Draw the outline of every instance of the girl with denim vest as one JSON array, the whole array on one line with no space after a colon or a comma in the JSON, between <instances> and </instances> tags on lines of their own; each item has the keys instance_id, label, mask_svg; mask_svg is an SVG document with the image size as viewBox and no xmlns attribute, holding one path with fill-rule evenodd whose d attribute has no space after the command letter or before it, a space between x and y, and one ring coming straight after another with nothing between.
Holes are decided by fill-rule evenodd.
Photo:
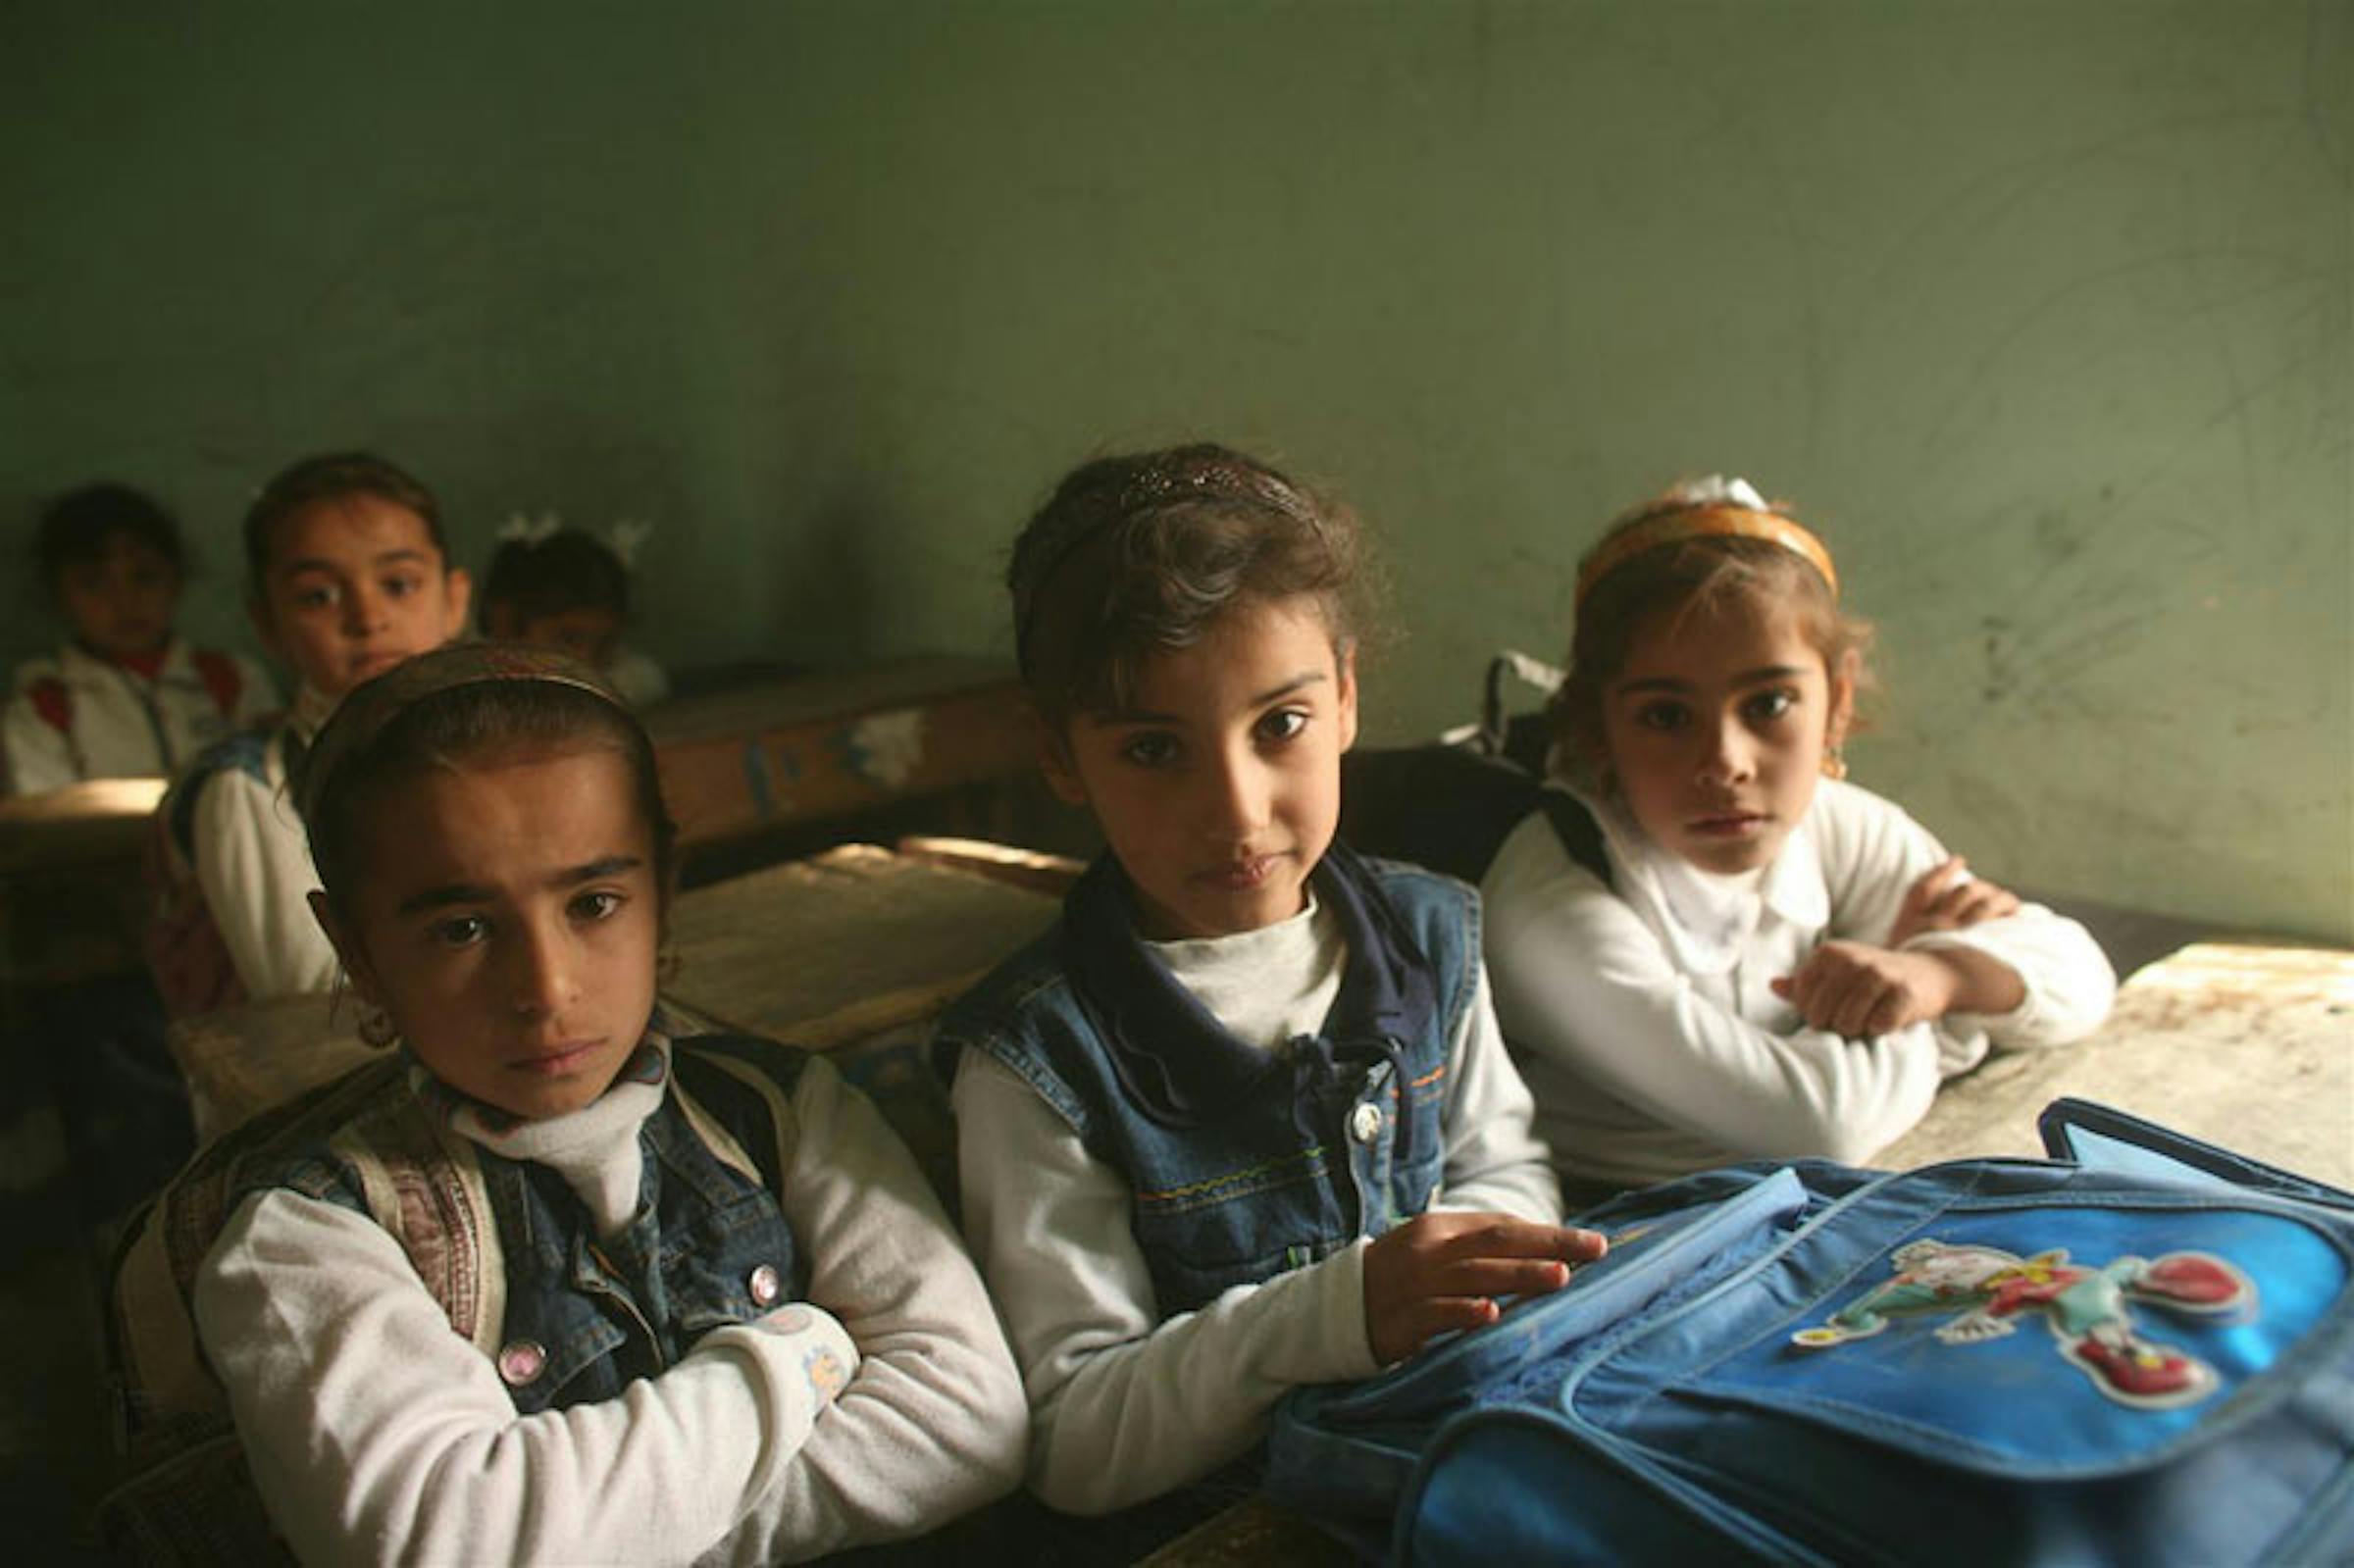
<instances>
[{"instance_id":1,"label":"girl with denim vest","mask_svg":"<svg viewBox=\"0 0 2354 1568\"><path fill-rule=\"evenodd\" d=\"M1366 1377L1443 1333L1495 1321L1501 1297L1555 1290L1602 1240L1559 1226L1559 1193L1490 1012L1473 891L1444 877L1359 858L1335 840L1341 755L1356 733L1356 645L1348 607L1357 546L1354 520L1238 452L1203 445L1087 464L1069 476L1019 537L1009 572L1021 668L1042 724L1042 767L1056 792L1091 809L1110 847L1069 892L1059 926L951 1007L940 1026L944 1061L953 1060L965 1230L1004 1317L1031 1401L1030 1486L1055 1509L1100 1515L1196 1482L1255 1448L1272 1405L1291 1386Z\"/></svg>"},{"instance_id":2,"label":"girl with denim vest","mask_svg":"<svg viewBox=\"0 0 2354 1568\"><path fill-rule=\"evenodd\" d=\"M167 1192L122 1272L136 1428L186 1435L225 1400L270 1524L307 1560L773 1562L923 1532L1017 1484L1026 1422L1017 1376L979 1278L908 1153L823 1059L722 1032L656 998L657 953L671 880L672 836L644 732L588 667L545 651L477 643L422 656L347 695L311 749L297 786L323 887L311 900L362 1001L362 1035L401 1043L397 1053L211 1144ZM179 1304L192 1313L201 1360L163 1332Z\"/></svg>"},{"instance_id":3,"label":"girl with denim vest","mask_svg":"<svg viewBox=\"0 0 2354 1568\"><path fill-rule=\"evenodd\" d=\"M1499 1013L1538 1097L1538 1119L1573 1190L1627 1188L1748 1157L1868 1159L1924 1115L1942 1079L1975 1066L1991 1048L2057 1044L2088 1033L2105 1016L2115 986L2107 960L2080 926L1976 879L1896 804L1841 780L1868 628L1843 610L1832 557L1817 537L1739 480L1714 479L1679 487L1622 517L1581 563L1569 673L1555 701L1554 794L1505 840L1482 883Z\"/></svg>"}]
</instances>

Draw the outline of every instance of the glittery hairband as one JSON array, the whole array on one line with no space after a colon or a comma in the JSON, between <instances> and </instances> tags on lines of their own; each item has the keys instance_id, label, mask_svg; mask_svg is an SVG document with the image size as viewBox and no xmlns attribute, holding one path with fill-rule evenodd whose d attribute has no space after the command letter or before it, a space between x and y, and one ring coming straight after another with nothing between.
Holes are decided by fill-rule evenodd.
<instances>
[{"instance_id":1,"label":"glittery hairband","mask_svg":"<svg viewBox=\"0 0 2354 1568\"><path fill-rule=\"evenodd\" d=\"M351 758L365 751L396 718L422 700L448 690L488 683L533 683L568 686L593 695L627 716L630 711L623 699L583 661L551 649L511 643L475 642L453 644L408 659L345 695L305 753L295 785L297 811L307 825L311 820L327 784Z\"/></svg>"},{"instance_id":2,"label":"glittery hairband","mask_svg":"<svg viewBox=\"0 0 2354 1568\"><path fill-rule=\"evenodd\" d=\"M1776 544L1805 559L1818 572L1836 600L1840 588L1829 550L1808 530L1779 514L1736 506L1704 505L1658 512L1629 526L1600 545L1581 565L1575 590L1575 603L1581 606L1597 583L1630 558L1656 548L1691 538L1715 536L1754 538Z\"/></svg>"},{"instance_id":3,"label":"glittery hairband","mask_svg":"<svg viewBox=\"0 0 2354 1568\"><path fill-rule=\"evenodd\" d=\"M1313 525L1315 517L1288 482L1229 460L1211 459L1178 469L1151 468L1130 478L1106 498L1091 497L1069 508L1057 537L1049 536L1030 545L1033 551L1045 554L1045 565L1032 576L1028 591L1017 593L1015 607L1017 662L1026 674L1031 622L1048 586L1079 549L1111 528L1157 510L1190 503L1246 500L1269 506Z\"/></svg>"}]
</instances>

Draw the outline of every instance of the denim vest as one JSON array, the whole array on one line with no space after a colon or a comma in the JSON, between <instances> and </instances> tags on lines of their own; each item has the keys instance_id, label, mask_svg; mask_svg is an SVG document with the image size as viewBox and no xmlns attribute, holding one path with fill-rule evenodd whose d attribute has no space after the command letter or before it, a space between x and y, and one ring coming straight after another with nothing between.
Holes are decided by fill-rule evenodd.
<instances>
[{"instance_id":1,"label":"denim vest","mask_svg":"<svg viewBox=\"0 0 2354 1568\"><path fill-rule=\"evenodd\" d=\"M520 1414L611 1398L635 1379L659 1375L713 1328L755 1320L802 1293L807 1268L778 1203L778 1119L799 1075L801 1056L768 1041L706 1035L674 1041L670 1089L639 1129L642 1165L636 1216L614 1237L597 1238L586 1208L562 1178L546 1166L502 1157L470 1142L456 1152L473 1160L408 1161L416 1176L399 1179L404 1222L418 1207L443 1216L423 1238L403 1233L400 1240L460 1332L488 1349ZM279 1186L372 1216L364 1183L336 1129L318 1129L320 1135L248 1165L223 1212L254 1191ZM459 1306L504 1299L498 1323L460 1327ZM496 1239L495 1254L465 1236L484 1205ZM707 1130L715 1127L754 1168L749 1175L712 1146ZM361 1143L377 1153L383 1141L360 1132ZM464 1140L444 1133L443 1150Z\"/></svg>"},{"instance_id":2,"label":"denim vest","mask_svg":"<svg viewBox=\"0 0 2354 1568\"><path fill-rule=\"evenodd\" d=\"M1100 859L1068 895L1060 924L960 999L941 1023L943 1066L957 1048L978 1049L1022 1077L1074 1128L1092 1156L1117 1170L1132 1188L1132 1229L1149 1265L1161 1317L1201 1307L1232 1286L1263 1282L1423 1211L1443 1177L1450 1046L1475 996L1479 940L1476 893L1458 882L1400 864L1365 861L1336 842L1311 877L1317 898L1339 920L1349 950L1343 985L1320 1030L1269 1053L1236 1038L1188 992L1139 938L1124 879L1111 857Z\"/></svg>"}]
</instances>

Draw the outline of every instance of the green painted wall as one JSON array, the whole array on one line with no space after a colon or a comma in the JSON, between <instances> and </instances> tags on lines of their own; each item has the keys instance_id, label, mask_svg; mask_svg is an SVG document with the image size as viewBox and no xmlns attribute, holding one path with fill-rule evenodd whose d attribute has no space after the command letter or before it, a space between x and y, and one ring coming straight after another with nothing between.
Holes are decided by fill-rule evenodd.
<instances>
[{"instance_id":1,"label":"green painted wall","mask_svg":"<svg viewBox=\"0 0 2354 1568\"><path fill-rule=\"evenodd\" d=\"M1463 717L1491 647L1559 648L1573 558L1610 512L1683 471L1742 470L1822 527L1882 635L1887 710L1858 768L1991 871L2059 891L2354 939L2354 505L2349 498L2354 6L2328 2L1369 4L269 5L141 8L17 0L2 19L0 516L98 473L148 482L183 507L211 569L186 617L198 632L236 636L234 515L263 475L303 449L366 441L407 460L445 493L470 557L511 508L656 519L643 641L676 664L759 654L807 660L1006 647L995 572L1012 527L1063 467L1085 454L1208 432L1256 447L1353 497L1387 539L1404 638L1369 689L1376 734L1417 735ZM0 654L46 640L30 612L12 617Z\"/></svg>"}]
</instances>

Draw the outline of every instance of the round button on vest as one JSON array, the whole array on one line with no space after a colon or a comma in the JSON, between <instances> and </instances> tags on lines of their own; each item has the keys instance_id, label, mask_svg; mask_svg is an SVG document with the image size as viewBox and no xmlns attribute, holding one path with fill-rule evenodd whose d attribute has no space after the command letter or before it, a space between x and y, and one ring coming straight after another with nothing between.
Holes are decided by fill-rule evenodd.
<instances>
[{"instance_id":1,"label":"round button on vest","mask_svg":"<svg viewBox=\"0 0 2354 1568\"><path fill-rule=\"evenodd\" d=\"M752 1269L747 1280L747 1288L754 1304L765 1307L775 1302L781 1293L781 1280L778 1270L771 1264L763 1263Z\"/></svg>"},{"instance_id":2,"label":"round button on vest","mask_svg":"<svg viewBox=\"0 0 2354 1568\"><path fill-rule=\"evenodd\" d=\"M1359 1103L1353 1111L1350 1120L1350 1134L1359 1143L1370 1144L1379 1137L1383 1124L1383 1114L1380 1109L1370 1103Z\"/></svg>"},{"instance_id":3,"label":"round button on vest","mask_svg":"<svg viewBox=\"0 0 2354 1568\"><path fill-rule=\"evenodd\" d=\"M546 1353L544 1347L535 1341L525 1340L508 1342L500 1349L496 1357L497 1370L503 1381L512 1387L523 1387L537 1378L545 1367Z\"/></svg>"}]
</instances>

